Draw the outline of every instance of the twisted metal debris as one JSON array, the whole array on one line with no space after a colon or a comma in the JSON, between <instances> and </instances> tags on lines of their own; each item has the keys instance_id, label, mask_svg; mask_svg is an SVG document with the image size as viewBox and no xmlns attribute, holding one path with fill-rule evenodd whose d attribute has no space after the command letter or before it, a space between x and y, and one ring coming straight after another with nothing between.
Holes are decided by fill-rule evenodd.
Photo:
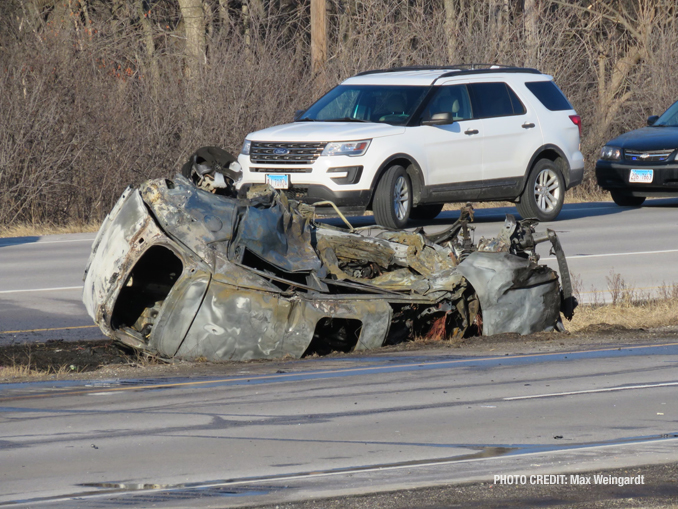
<instances>
[{"instance_id":1,"label":"twisted metal debris","mask_svg":"<svg viewBox=\"0 0 678 509\"><path fill-rule=\"evenodd\" d=\"M231 155L217 149L201 149L173 180L150 180L136 188L127 188L105 220L94 243L85 275L83 301L91 317L106 335L133 348L167 358L223 360L243 360L369 349L418 337L438 339L509 332L525 334L562 328L561 314L570 319L575 307L566 260L554 231L536 235L533 220L516 221L510 214L499 236L473 244L469 230L474 210L463 206L459 220L442 232L430 236L421 231L395 231L376 227L343 229L314 221L314 208L288 200L286 196L268 187L250 190L249 195L237 197L238 168ZM538 263L535 245L548 241L558 259L563 288L555 271Z\"/></svg>"}]
</instances>

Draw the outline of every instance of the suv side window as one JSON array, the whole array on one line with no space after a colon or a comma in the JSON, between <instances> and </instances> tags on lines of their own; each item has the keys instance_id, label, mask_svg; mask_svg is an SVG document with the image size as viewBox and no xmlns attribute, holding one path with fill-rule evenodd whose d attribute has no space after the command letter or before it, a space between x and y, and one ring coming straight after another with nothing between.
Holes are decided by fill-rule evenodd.
<instances>
[{"instance_id":1,"label":"suv side window","mask_svg":"<svg viewBox=\"0 0 678 509\"><path fill-rule=\"evenodd\" d=\"M551 111L558 111L571 110L573 108L562 92L553 81L539 81L537 82L526 82L525 85L537 98L545 107Z\"/></svg>"},{"instance_id":2,"label":"suv side window","mask_svg":"<svg viewBox=\"0 0 678 509\"><path fill-rule=\"evenodd\" d=\"M466 120L474 118L469 94L466 85L449 85L437 87L438 89L429 101L428 105L424 109L423 115L421 120L429 120L434 114L441 113L450 113L453 121Z\"/></svg>"},{"instance_id":3,"label":"suv side window","mask_svg":"<svg viewBox=\"0 0 678 509\"><path fill-rule=\"evenodd\" d=\"M525 114L526 111L524 106L513 90L505 83L477 83L468 85L474 112L475 112L475 118L487 118Z\"/></svg>"}]
</instances>

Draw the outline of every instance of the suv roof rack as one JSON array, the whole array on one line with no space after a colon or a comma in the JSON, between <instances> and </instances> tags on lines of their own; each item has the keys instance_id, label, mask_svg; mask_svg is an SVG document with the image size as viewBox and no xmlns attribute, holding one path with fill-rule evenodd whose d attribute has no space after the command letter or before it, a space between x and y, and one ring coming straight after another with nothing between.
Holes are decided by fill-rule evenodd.
<instances>
[{"instance_id":1,"label":"suv roof rack","mask_svg":"<svg viewBox=\"0 0 678 509\"><path fill-rule=\"evenodd\" d=\"M532 68L518 67L498 64L478 63L472 63L470 64L453 64L441 66L414 66L396 67L385 69L378 69L361 72L356 76L361 76L373 74L410 71L425 71L444 70L448 71L435 79L463 74L473 74L502 72L521 73L542 74L539 70Z\"/></svg>"}]
</instances>

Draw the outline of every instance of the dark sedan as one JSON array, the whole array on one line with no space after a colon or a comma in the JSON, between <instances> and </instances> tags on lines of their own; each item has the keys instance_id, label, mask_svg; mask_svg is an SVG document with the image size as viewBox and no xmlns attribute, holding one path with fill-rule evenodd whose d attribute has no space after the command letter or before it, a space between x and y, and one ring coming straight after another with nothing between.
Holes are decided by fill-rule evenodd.
<instances>
[{"instance_id":1,"label":"dark sedan","mask_svg":"<svg viewBox=\"0 0 678 509\"><path fill-rule=\"evenodd\" d=\"M599 186L610 192L615 203L621 206L641 206L647 197L667 197L678 196L678 101L660 116L652 116L647 119L648 126L624 134L608 142L601 150L600 157L596 164L596 177Z\"/></svg>"}]
</instances>

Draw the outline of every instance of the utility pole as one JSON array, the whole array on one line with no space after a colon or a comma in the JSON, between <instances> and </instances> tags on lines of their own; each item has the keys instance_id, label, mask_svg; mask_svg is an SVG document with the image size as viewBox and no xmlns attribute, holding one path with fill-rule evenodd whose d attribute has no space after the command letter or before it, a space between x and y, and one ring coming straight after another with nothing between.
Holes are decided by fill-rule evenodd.
<instances>
[{"instance_id":1,"label":"utility pole","mask_svg":"<svg viewBox=\"0 0 678 509\"><path fill-rule=\"evenodd\" d=\"M327 11L326 0L311 0L311 54L312 70L314 75L321 73L324 69L327 58Z\"/></svg>"}]
</instances>

